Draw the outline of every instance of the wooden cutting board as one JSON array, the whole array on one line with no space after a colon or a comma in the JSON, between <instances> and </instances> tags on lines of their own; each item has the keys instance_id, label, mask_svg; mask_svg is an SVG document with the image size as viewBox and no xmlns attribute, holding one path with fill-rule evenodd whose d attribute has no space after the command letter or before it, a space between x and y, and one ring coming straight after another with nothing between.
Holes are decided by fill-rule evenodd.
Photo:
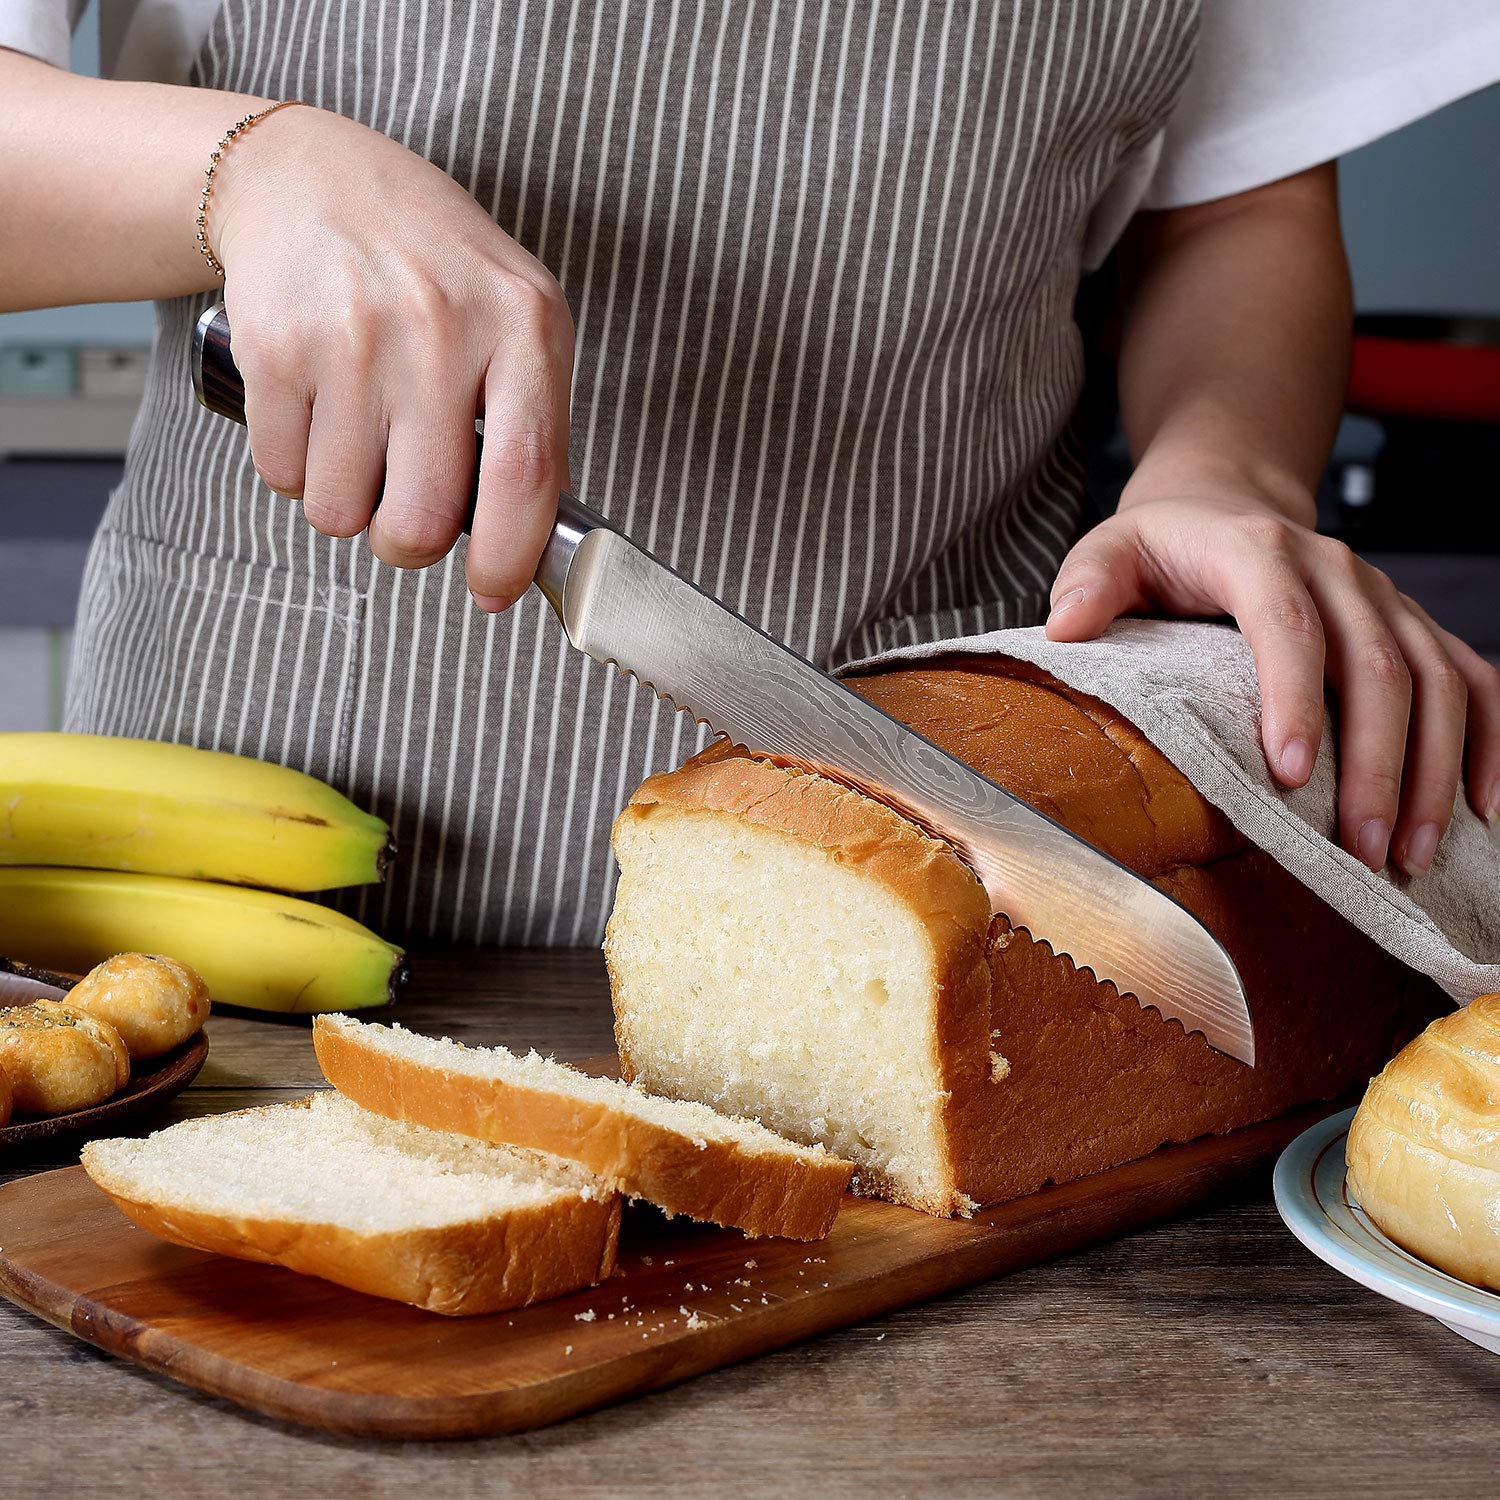
<instances>
[{"instance_id":1,"label":"wooden cutting board","mask_svg":"<svg viewBox=\"0 0 1500 1500\"><path fill-rule=\"evenodd\" d=\"M512 1313L451 1320L284 1271L173 1247L131 1224L77 1167L37 1175L0 1188L0 1293L67 1331L173 1379L278 1418L346 1433L397 1438L450 1438L533 1428L1163 1221L1270 1162L1293 1137L1336 1106L1322 1105L1227 1135L1163 1149L1145 1159L989 1210L971 1220L943 1220L851 1195L828 1241L748 1240L738 1232L671 1220L643 1207L627 1213L618 1275L599 1287Z\"/></svg>"}]
</instances>

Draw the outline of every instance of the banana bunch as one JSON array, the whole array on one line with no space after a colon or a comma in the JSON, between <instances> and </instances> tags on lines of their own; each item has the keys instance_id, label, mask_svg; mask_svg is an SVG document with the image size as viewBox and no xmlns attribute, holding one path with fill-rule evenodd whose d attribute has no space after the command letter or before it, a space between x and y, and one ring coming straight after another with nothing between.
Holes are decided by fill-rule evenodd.
<instances>
[{"instance_id":1,"label":"banana bunch","mask_svg":"<svg viewBox=\"0 0 1500 1500\"><path fill-rule=\"evenodd\" d=\"M168 953L199 970L216 1002L282 1012L352 1009L387 1003L404 976L403 952L340 912L286 894L379 882L392 852L387 825L310 775L252 759L165 743L67 734L0 734L0 951L52 969L81 973L114 953L130 950Z\"/></svg>"}]
</instances>

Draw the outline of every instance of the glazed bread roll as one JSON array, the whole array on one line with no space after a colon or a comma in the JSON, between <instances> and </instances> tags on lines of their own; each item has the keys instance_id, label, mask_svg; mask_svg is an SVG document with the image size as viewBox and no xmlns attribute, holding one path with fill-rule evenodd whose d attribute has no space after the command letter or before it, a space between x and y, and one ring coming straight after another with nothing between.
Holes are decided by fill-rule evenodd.
<instances>
[{"instance_id":1,"label":"glazed bread roll","mask_svg":"<svg viewBox=\"0 0 1500 1500\"><path fill-rule=\"evenodd\" d=\"M201 1030L209 1014L210 1002L206 986L195 970L171 958L135 953L122 953L99 964L68 993L67 1003L113 1026L120 1033L132 1059L149 1059L167 1052Z\"/></svg>"},{"instance_id":2,"label":"glazed bread roll","mask_svg":"<svg viewBox=\"0 0 1500 1500\"><path fill-rule=\"evenodd\" d=\"M63 1002L40 1000L0 1012L0 1070L6 1074L17 1113L57 1115L98 1105L119 1090L129 1078L129 1056L122 1037L112 1025Z\"/></svg>"},{"instance_id":3,"label":"glazed bread roll","mask_svg":"<svg viewBox=\"0 0 1500 1500\"><path fill-rule=\"evenodd\" d=\"M1394 1241L1437 1268L1469 1283L1500 1291L1500 994L1491 994L1437 1020L1390 1061L1370 1085L1350 1127L1347 1146L1348 1188L1371 1219Z\"/></svg>"}]
</instances>

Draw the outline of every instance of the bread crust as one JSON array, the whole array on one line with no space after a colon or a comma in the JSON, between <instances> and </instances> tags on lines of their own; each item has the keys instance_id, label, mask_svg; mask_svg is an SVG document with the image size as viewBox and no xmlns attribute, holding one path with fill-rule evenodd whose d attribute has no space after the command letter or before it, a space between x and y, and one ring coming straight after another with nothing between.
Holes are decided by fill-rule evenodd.
<instances>
[{"instance_id":1,"label":"bread crust","mask_svg":"<svg viewBox=\"0 0 1500 1500\"><path fill-rule=\"evenodd\" d=\"M1346 1149L1349 1190L1367 1214L1393 1240L1432 1265L1464 1281L1500 1292L1500 994L1491 994L1433 1022L1372 1080L1351 1124Z\"/></svg>"},{"instance_id":2,"label":"bread crust","mask_svg":"<svg viewBox=\"0 0 1500 1500\"><path fill-rule=\"evenodd\" d=\"M129 1219L156 1236L187 1248L284 1267L359 1291L453 1317L491 1313L539 1302L600 1282L614 1272L621 1215L620 1198L603 1194L593 1200L567 1194L555 1201L519 1207L500 1216L437 1228L365 1234L334 1225L212 1213L141 1199L103 1165L91 1144L81 1153L84 1169Z\"/></svg>"},{"instance_id":3,"label":"bread crust","mask_svg":"<svg viewBox=\"0 0 1500 1500\"><path fill-rule=\"evenodd\" d=\"M896 718L915 725L948 752L999 781L1014 794L1150 879L1185 865L1202 865L1248 847L1232 825L1140 731L1108 704L1073 689L1030 664L1003 658L945 657L908 668L850 679L847 685Z\"/></svg>"},{"instance_id":4,"label":"bread crust","mask_svg":"<svg viewBox=\"0 0 1500 1500\"><path fill-rule=\"evenodd\" d=\"M865 1172L860 1187L937 1214L1002 1201L1139 1157L1165 1144L1264 1120L1308 1100L1337 1096L1369 1076L1442 1002L1434 987L1406 971L1236 833L1159 751L1109 707L1018 663L962 660L852 680L854 689L1153 881L1204 920L1240 966L1256 1021L1259 1066L1251 1070L1088 974L992 915L983 889L949 846L930 838L890 809L823 777L778 766L720 744L643 784L620 817L623 824L668 807L755 822L813 846L877 879L912 909L927 931L942 979L937 1009L950 1181L944 1195L918 1200ZM616 1037L627 1077L648 1069L633 1053L628 1013L616 981Z\"/></svg>"},{"instance_id":5,"label":"bread crust","mask_svg":"<svg viewBox=\"0 0 1500 1500\"><path fill-rule=\"evenodd\" d=\"M833 1155L820 1158L752 1153L733 1141L704 1140L701 1145L677 1130L633 1117L602 1103L495 1081L386 1054L318 1017L314 1024L314 1048L325 1077L341 1094L374 1113L480 1139L545 1152L580 1164L613 1189L691 1218L739 1228L753 1236L773 1235L802 1240L823 1239L831 1228L853 1168Z\"/></svg>"}]
</instances>

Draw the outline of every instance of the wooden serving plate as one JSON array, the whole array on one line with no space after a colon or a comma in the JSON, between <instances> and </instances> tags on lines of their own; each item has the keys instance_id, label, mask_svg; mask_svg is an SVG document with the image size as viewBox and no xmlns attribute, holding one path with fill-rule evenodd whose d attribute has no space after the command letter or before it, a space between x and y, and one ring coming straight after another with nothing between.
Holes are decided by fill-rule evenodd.
<instances>
[{"instance_id":1,"label":"wooden serving plate","mask_svg":"<svg viewBox=\"0 0 1500 1500\"><path fill-rule=\"evenodd\" d=\"M0 1129L0 1151L31 1146L64 1135L100 1136L153 1111L184 1090L199 1073L208 1054L208 1036L201 1032L159 1058L132 1063L131 1078L119 1092L95 1107L54 1116L20 1117Z\"/></svg>"},{"instance_id":2,"label":"wooden serving plate","mask_svg":"<svg viewBox=\"0 0 1500 1500\"><path fill-rule=\"evenodd\" d=\"M511 1313L454 1320L352 1292L287 1271L170 1246L131 1224L78 1168L49 1172L0 1187L0 1293L67 1331L178 1381L274 1417L340 1432L391 1438L457 1438L533 1428L1082 1248L1172 1217L1271 1162L1293 1137L1338 1106L1323 1104L1229 1134L1162 1149L1147 1158L983 1212L971 1220L942 1220L873 1200L849 1197L829 1239L811 1244L762 1239L636 1210L628 1214L618 1273L602 1286Z\"/></svg>"}]
</instances>

